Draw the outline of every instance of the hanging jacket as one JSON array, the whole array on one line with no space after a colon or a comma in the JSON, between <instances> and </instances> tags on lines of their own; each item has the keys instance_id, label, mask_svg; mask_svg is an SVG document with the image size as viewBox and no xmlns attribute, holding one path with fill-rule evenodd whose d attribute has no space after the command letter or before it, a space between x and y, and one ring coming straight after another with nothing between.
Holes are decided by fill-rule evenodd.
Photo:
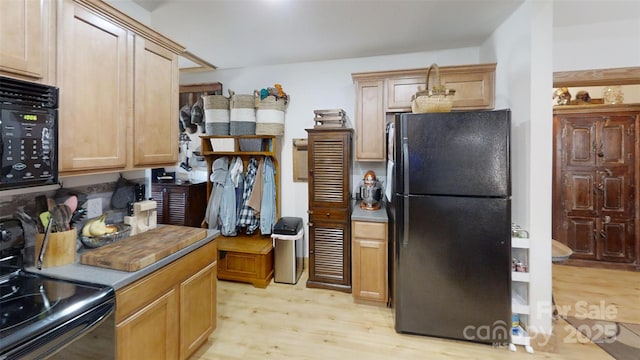
<instances>
[{"instance_id":1,"label":"hanging jacket","mask_svg":"<svg viewBox=\"0 0 640 360\"><path fill-rule=\"evenodd\" d=\"M257 173L258 162L254 157L250 158L245 177L244 182L243 204L238 217L238 227L246 227L246 234L251 235L258 228L259 222L254 213L253 209L247 205L248 200L251 194Z\"/></svg>"},{"instance_id":2,"label":"hanging jacket","mask_svg":"<svg viewBox=\"0 0 640 360\"><path fill-rule=\"evenodd\" d=\"M241 157L235 157L231 162L224 186L220 207L221 233L224 236L237 236L237 206L236 188L243 178L242 174L243 164Z\"/></svg>"},{"instance_id":3,"label":"hanging jacket","mask_svg":"<svg viewBox=\"0 0 640 360\"><path fill-rule=\"evenodd\" d=\"M263 186L260 216L260 230L262 235L267 235L272 233L272 229L276 222L276 197L275 174L275 168L272 159L269 157L265 157L263 169Z\"/></svg>"},{"instance_id":4,"label":"hanging jacket","mask_svg":"<svg viewBox=\"0 0 640 360\"><path fill-rule=\"evenodd\" d=\"M256 217L260 219L260 214L262 198L263 188L263 170L264 158L260 158L258 166L256 176L250 196L247 202L247 205L252 208Z\"/></svg>"},{"instance_id":5,"label":"hanging jacket","mask_svg":"<svg viewBox=\"0 0 640 360\"><path fill-rule=\"evenodd\" d=\"M220 205L220 214L219 214L221 225L220 231L223 236L237 236L236 227L236 206L235 187L231 175L230 170L227 174L225 183L222 192L222 197Z\"/></svg>"},{"instance_id":6,"label":"hanging jacket","mask_svg":"<svg viewBox=\"0 0 640 360\"><path fill-rule=\"evenodd\" d=\"M210 180L212 184L212 188L207 208L205 214L205 220L207 223L209 229L217 229L220 224L219 217L219 211L224 185L225 184L228 170L228 163L229 161L227 157L220 157L213 162L212 167L212 173L210 177Z\"/></svg>"}]
</instances>

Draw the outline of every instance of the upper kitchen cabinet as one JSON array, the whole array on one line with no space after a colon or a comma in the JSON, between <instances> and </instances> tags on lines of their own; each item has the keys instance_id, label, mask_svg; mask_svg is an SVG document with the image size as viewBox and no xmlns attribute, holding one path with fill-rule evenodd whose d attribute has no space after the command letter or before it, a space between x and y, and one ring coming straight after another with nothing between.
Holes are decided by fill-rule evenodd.
<instances>
[{"instance_id":1,"label":"upper kitchen cabinet","mask_svg":"<svg viewBox=\"0 0 640 360\"><path fill-rule=\"evenodd\" d=\"M355 157L357 161L385 161L385 129L386 113L411 112L411 98L416 92L425 90L428 68L360 73L351 74L356 86L356 117L355 121L356 133ZM441 83L447 87L456 90L453 106L453 111L493 109L494 105L494 89L496 64L480 64L478 65L448 66L439 68ZM430 76L430 85L434 84L437 79L433 70Z\"/></svg>"},{"instance_id":2,"label":"upper kitchen cabinet","mask_svg":"<svg viewBox=\"0 0 640 360\"><path fill-rule=\"evenodd\" d=\"M167 164L176 164L178 156L178 141L179 127L177 119L179 110L178 57L176 53L139 36L135 40L135 64L134 145L134 167L146 167Z\"/></svg>"},{"instance_id":3,"label":"upper kitchen cabinet","mask_svg":"<svg viewBox=\"0 0 640 360\"><path fill-rule=\"evenodd\" d=\"M96 0L63 0L59 21L58 70L60 93L59 122L59 170L61 174L83 174L97 172L119 171L176 164L178 155L178 68L177 57L183 48L116 10L104 2Z\"/></svg>"},{"instance_id":4,"label":"upper kitchen cabinet","mask_svg":"<svg viewBox=\"0 0 640 360\"><path fill-rule=\"evenodd\" d=\"M50 28L52 24L54 3L50 1L32 0L13 0L9 1L0 1L0 50L0 74L25 80L46 83L53 85L53 80L48 78L53 74L49 74L49 66L55 52L50 50L53 43L52 38L45 29Z\"/></svg>"},{"instance_id":5,"label":"upper kitchen cabinet","mask_svg":"<svg viewBox=\"0 0 640 360\"><path fill-rule=\"evenodd\" d=\"M356 80L356 84L357 91L355 125L357 130L356 135L355 147L356 157L360 161L375 161L384 160L385 154L385 143L384 139L385 125L384 80L378 79L372 80ZM370 141L365 139L377 140L382 139L382 141Z\"/></svg>"}]
</instances>

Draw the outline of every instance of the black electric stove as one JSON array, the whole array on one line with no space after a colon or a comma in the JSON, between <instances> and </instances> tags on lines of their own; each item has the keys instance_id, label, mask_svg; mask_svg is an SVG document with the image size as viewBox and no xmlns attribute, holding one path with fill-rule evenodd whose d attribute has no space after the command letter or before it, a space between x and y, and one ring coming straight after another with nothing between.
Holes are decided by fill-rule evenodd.
<instances>
[{"instance_id":1,"label":"black electric stove","mask_svg":"<svg viewBox=\"0 0 640 360\"><path fill-rule=\"evenodd\" d=\"M20 221L13 219L2 219L0 223L0 359L42 359L55 352L93 328L114 311L115 305L115 291L108 286L54 279L37 273L24 272L22 253L24 246L24 239Z\"/></svg>"}]
</instances>

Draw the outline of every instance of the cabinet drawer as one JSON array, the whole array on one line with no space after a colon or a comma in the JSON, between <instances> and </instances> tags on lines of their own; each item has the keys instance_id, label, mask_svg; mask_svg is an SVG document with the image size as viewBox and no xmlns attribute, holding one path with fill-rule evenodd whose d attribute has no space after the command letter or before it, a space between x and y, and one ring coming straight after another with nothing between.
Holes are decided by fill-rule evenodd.
<instances>
[{"instance_id":1,"label":"cabinet drawer","mask_svg":"<svg viewBox=\"0 0 640 360\"><path fill-rule=\"evenodd\" d=\"M308 210L310 222L317 221L340 221L340 222L348 220L348 210L346 209L317 208Z\"/></svg>"},{"instance_id":2,"label":"cabinet drawer","mask_svg":"<svg viewBox=\"0 0 640 360\"><path fill-rule=\"evenodd\" d=\"M367 222L355 221L351 224L353 224L353 231L354 236L363 239L376 239L384 241L386 238L386 223L371 222Z\"/></svg>"},{"instance_id":3,"label":"cabinet drawer","mask_svg":"<svg viewBox=\"0 0 640 360\"><path fill-rule=\"evenodd\" d=\"M116 301L118 305L116 312L116 324L121 322L133 313L160 297L170 289L176 286L189 277L216 261L216 241L211 242L188 254L151 274L116 292Z\"/></svg>"}]
</instances>

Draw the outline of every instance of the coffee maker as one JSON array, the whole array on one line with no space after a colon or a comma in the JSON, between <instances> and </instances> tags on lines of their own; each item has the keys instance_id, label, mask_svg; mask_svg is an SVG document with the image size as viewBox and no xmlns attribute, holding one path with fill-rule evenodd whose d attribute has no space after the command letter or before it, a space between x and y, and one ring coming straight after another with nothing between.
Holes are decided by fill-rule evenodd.
<instances>
[{"instance_id":1,"label":"coffee maker","mask_svg":"<svg viewBox=\"0 0 640 360\"><path fill-rule=\"evenodd\" d=\"M362 182L360 186L360 196L362 200L360 204L360 208L367 210L376 210L380 209L381 205L380 201L382 193L382 188L373 171L369 170L365 174Z\"/></svg>"}]
</instances>

